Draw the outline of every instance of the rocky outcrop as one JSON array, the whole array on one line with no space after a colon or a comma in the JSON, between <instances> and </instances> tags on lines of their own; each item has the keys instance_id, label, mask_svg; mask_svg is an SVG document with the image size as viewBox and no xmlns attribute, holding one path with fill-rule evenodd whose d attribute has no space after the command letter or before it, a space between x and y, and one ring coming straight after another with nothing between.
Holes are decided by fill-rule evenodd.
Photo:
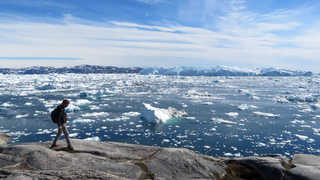
<instances>
[{"instance_id":1,"label":"rocky outcrop","mask_svg":"<svg viewBox=\"0 0 320 180\"><path fill-rule=\"evenodd\" d=\"M319 167L320 158L312 155L295 155L293 159L290 159L280 156L249 157L232 159L228 158L218 158L197 154L187 149L167 148L154 147L111 142L97 142L75 139L71 139L76 151L68 151L66 144L62 143L61 146L53 150L48 148L51 142L17 144L15 145L0 145L0 179L14 180L25 179L121 179L136 179L183 180L195 179L200 180L210 179L215 180L314 180L319 179L320 172Z\"/></svg>"},{"instance_id":2,"label":"rocky outcrop","mask_svg":"<svg viewBox=\"0 0 320 180\"><path fill-rule=\"evenodd\" d=\"M5 134L1 134L0 132L0 145L6 145L7 144L9 140L9 136Z\"/></svg>"}]
</instances>

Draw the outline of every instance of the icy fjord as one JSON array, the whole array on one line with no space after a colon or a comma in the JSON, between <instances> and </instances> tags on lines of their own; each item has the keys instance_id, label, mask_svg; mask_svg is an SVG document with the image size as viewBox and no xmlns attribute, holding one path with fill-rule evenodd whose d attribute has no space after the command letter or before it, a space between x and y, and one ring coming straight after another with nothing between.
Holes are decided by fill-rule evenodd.
<instances>
[{"instance_id":1,"label":"icy fjord","mask_svg":"<svg viewBox=\"0 0 320 180\"><path fill-rule=\"evenodd\" d=\"M65 98L70 99L71 103L67 109L70 120L68 124L71 137L99 141L113 141L169 147L183 147L205 154L217 156L244 156L260 154L282 154L288 156L297 153L307 153L320 154L320 77L316 75L308 76L176 76L156 75L160 72L149 69L144 71L144 75L138 73L130 74L76 74L72 73L60 74L32 74L28 75L14 74L0 74L0 132L10 134L12 143L52 140L55 135L57 128L50 120L50 111Z\"/></svg>"}]
</instances>

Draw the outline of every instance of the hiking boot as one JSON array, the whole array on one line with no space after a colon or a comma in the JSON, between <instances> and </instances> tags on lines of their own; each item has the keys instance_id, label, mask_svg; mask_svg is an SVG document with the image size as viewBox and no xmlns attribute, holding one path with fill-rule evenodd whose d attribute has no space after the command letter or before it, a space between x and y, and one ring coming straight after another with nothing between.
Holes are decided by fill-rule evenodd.
<instances>
[{"instance_id":1,"label":"hiking boot","mask_svg":"<svg viewBox=\"0 0 320 180\"><path fill-rule=\"evenodd\" d=\"M72 145L68 145L68 150L73 151L74 151L74 149Z\"/></svg>"}]
</instances>

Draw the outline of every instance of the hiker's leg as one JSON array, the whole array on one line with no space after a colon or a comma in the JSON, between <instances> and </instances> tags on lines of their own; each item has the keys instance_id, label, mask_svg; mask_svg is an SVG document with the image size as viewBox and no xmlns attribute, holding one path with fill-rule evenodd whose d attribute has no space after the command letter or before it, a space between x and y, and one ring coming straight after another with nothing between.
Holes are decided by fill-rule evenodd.
<instances>
[{"instance_id":1,"label":"hiker's leg","mask_svg":"<svg viewBox=\"0 0 320 180\"><path fill-rule=\"evenodd\" d=\"M52 144L53 146L56 145L57 142L62 133L62 127L60 126L58 126L58 132Z\"/></svg>"},{"instance_id":2,"label":"hiker's leg","mask_svg":"<svg viewBox=\"0 0 320 180\"><path fill-rule=\"evenodd\" d=\"M71 142L69 137L69 133L66 127L65 128L65 124L63 124L62 127L63 132L65 136L68 146L71 146Z\"/></svg>"}]
</instances>

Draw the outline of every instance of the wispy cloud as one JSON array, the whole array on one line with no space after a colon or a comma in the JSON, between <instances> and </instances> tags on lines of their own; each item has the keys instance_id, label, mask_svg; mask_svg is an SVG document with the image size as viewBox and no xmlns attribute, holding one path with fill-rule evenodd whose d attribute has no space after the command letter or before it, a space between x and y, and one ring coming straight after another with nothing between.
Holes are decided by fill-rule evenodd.
<instances>
[{"instance_id":1,"label":"wispy cloud","mask_svg":"<svg viewBox=\"0 0 320 180\"><path fill-rule=\"evenodd\" d=\"M148 25L131 22L108 21L99 23L74 17L70 14L59 20L54 20L55 23L47 23L36 21L0 21L0 41L1 57L14 57L18 55L22 57L81 57L81 64L119 65L124 66L149 66L153 65L166 66L192 64L196 65L207 64L225 64L263 66L273 66L300 67L305 64L305 68L310 69L320 65L317 61L320 57L320 38L320 26L312 25L305 29L304 22L294 17L302 15L308 9L284 10L278 10L267 13L252 12L246 7L246 2L238 0L225 4L224 14L219 16L214 28L206 27L195 27L174 24L165 26L161 25ZM12 64L2 60L0 65L5 66ZM30 61L29 65L36 65L40 62ZM58 63L49 60L45 63ZM21 66L26 65L19 62ZM302 63L307 61L311 63Z\"/></svg>"},{"instance_id":2,"label":"wispy cloud","mask_svg":"<svg viewBox=\"0 0 320 180\"><path fill-rule=\"evenodd\" d=\"M168 0L136 0L136 1L147 4L156 4L165 2Z\"/></svg>"},{"instance_id":3,"label":"wispy cloud","mask_svg":"<svg viewBox=\"0 0 320 180\"><path fill-rule=\"evenodd\" d=\"M45 60L55 61L59 60L57 61L63 60L63 61L67 60L68 61L81 60L81 58L67 57L0 57L0 60L23 60L21 61L27 60L25 61L34 60L42 60L40 61Z\"/></svg>"}]
</instances>

